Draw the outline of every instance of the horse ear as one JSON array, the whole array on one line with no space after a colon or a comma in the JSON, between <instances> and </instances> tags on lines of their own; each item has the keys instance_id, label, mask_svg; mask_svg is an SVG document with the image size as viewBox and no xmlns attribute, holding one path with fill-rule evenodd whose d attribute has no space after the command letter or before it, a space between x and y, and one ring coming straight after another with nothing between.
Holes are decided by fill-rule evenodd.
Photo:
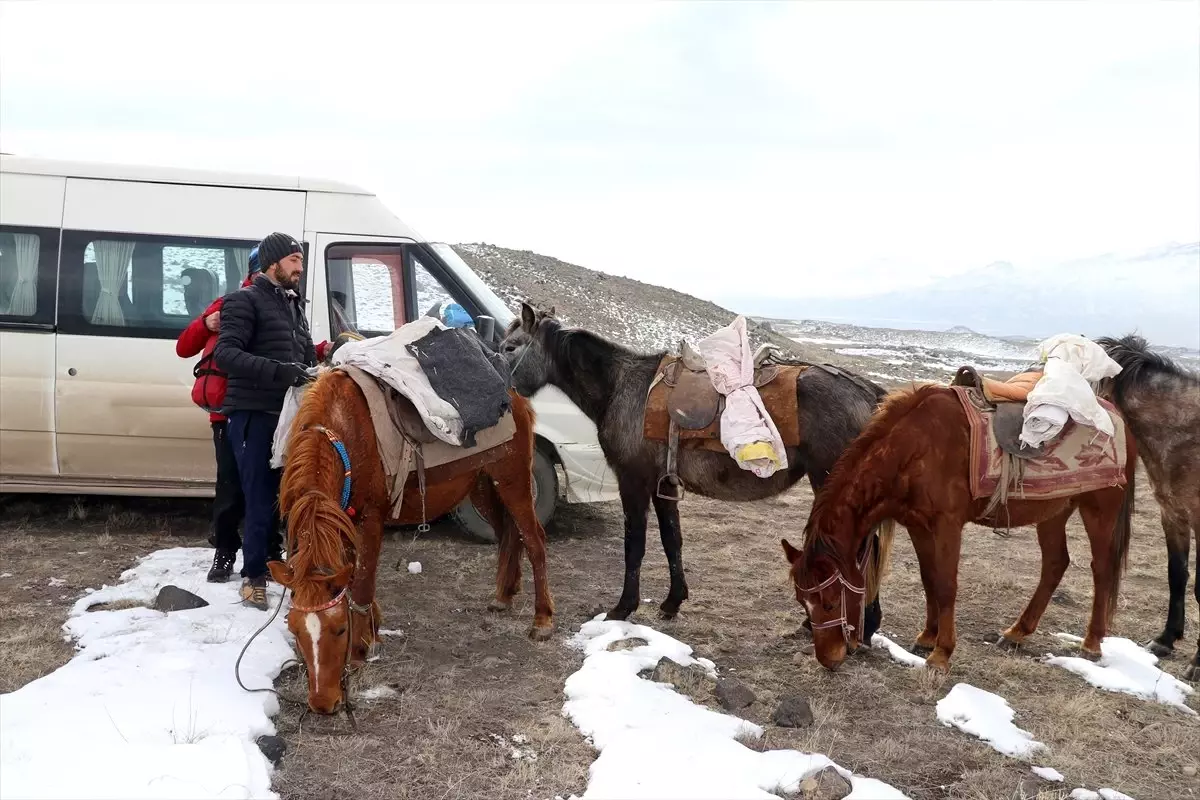
<instances>
[{"instance_id":1,"label":"horse ear","mask_svg":"<svg viewBox=\"0 0 1200 800\"><path fill-rule=\"evenodd\" d=\"M523 331L528 334L532 334L536 326L536 316L534 310L528 303L522 302L521 309L521 319Z\"/></svg>"},{"instance_id":2,"label":"horse ear","mask_svg":"<svg viewBox=\"0 0 1200 800\"><path fill-rule=\"evenodd\" d=\"M791 563L795 563L802 553L791 545L786 538L781 539L781 544L787 560Z\"/></svg>"},{"instance_id":3,"label":"horse ear","mask_svg":"<svg viewBox=\"0 0 1200 800\"><path fill-rule=\"evenodd\" d=\"M353 564L343 566L343 567L333 574L320 576L318 579L331 585L338 588L345 587L349 583L353 570Z\"/></svg>"},{"instance_id":4,"label":"horse ear","mask_svg":"<svg viewBox=\"0 0 1200 800\"><path fill-rule=\"evenodd\" d=\"M282 561L270 561L267 565L272 578L281 585L289 588L294 577L292 568Z\"/></svg>"}]
</instances>

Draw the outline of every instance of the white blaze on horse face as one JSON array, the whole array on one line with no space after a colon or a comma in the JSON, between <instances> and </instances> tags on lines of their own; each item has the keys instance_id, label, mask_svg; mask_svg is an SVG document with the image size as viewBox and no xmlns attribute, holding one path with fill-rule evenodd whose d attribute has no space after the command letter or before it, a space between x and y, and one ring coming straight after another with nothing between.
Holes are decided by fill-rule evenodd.
<instances>
[{"instance_id":1,"label":"white blaze on horse face","mask_svg":"<svg viewBox=\"0 0 1200 800\"><path fill-rule=\"evenodd\" d=\"M321 624L319 614L310 612L305 615L305 627L310 637L312 653L312 665L314 685L319 685L319 642L321 634Z\"/></svg>"}]
</instances>

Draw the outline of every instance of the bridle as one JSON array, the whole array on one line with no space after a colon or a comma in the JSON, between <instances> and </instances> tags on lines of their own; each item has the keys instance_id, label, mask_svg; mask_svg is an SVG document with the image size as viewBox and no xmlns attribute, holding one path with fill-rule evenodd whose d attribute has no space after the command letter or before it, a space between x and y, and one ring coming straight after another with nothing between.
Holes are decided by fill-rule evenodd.
<instances>
[{"instance_id":1,"label":"bridle","mask_svg":"<svg viewBox=\"0 0 1200 800\"><path fill-rule=\"evenodd\" d=\"M343 707L353 727L357 730L357 724L354 714L354 707L350 700L349 684L351 672L352 652L353 620L352 613L365 618L369 627L374 624L372 604L361 605L352 600L349 584L332 599L320 605L310 606L292 605L289 612L322 614L341 605L345 605L347 624L345 653L340 676L340 686L342 693ZM315 661L318 655L314 648L313 657Z\"/></svg>"},{"instance_id":2,"label":"bridle","mask_svg":"<svg viewBox=\"0 0 1200 800\"><path fill-rule=\"evenodd\" d=\"M820 623L812 621L810 612L810 623L813 631L821 630L840 626L844 641L848 650L851 643L851 634L856 630L862 631L865 626L866 586L856 586L846 579L839 568L828 578L819 585L810 589L801 588L800 591L806 594L817 594L835 584L841 583L840 604L840 616ZM856 627L846 616L846 598L847 592L858 595L862 598ZM861 559L856 563L860 573L865 576L866 566L873 549L873 544L869 541Z\"/></svg>"}]
</instances>

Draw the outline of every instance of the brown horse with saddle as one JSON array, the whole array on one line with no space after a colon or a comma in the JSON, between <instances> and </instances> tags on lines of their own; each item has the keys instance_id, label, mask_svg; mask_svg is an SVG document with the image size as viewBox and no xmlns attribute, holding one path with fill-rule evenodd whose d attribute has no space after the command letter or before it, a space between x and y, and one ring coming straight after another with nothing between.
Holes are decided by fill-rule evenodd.
<instances>
[{"instance_id":1,"label":"brown horse with saddle","mask_svg":"<svg viewBox=\"0 0 1200 800\"><path fill-rule=\"evenodd\" d=\"M287 620L307 667L309 709L326 715L348 707L347 679L354 667L363 663L378 640L381 612L374 596L384 523L418 524L445 515L468 497L499 535L496 593L489 610L507 611L521 584L521 550L528 554L534 575L535 605L530 637L542 641L552 633L554 608L546 573L545 535L533 503L534 414L528 401L510 391L511 411L495 428L480 431L473 447L457 447L432 439L410 401L353 366L325 369L305 392L292 424L280 494L280 510L287 517L288 560L268 564L274 579L293 592Z\"/></svg>"},{"instance_id":2,"label":"brown horse with saddle","mask_svg":"<svg viewBox=\"0 0 1200 800\"><path fill-rule=\"evenodd\" d=\"M980 377L964 368L949 387L930 385L893 392L867 427L840 458L810 516L802 551L782 540L798 599L813 619L815 657L832 670L864 640L850 622L860 616L867 581L862 567L871 546L866 532L888 518L906 526L916 551L926 598L927 618L913 650L929 652L928 665L946 671L956 644L955 610L962 531L968 522L999 528L1036 525L1043 566L1037 588L1018 620L1001 635L1000 646L1015 647L1033 633L1069 563L1066 521L1078 510L1090 541L1094 592L1091 616L1081 648L1086 657L1096 658L1115 611L1131 533L1137 448L1121 416L1111 405L1101 401L1116 430L1112 437L1069 420L1058 438L1031 450L1018 442L1025 397L1034 380L1025 374L1006 384Z\"/></svg>"}]
</instances>

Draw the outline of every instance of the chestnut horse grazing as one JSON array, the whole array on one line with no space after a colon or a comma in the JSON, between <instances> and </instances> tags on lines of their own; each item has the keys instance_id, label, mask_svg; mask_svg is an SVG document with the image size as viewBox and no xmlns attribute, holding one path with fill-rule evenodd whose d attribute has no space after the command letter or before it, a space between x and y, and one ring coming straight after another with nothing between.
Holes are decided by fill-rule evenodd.
<instances>
[{"instance_id":1,"label":"chestnut horse grazing","mask_svg":"<svg viewBox=\"0 0 1200 800\"><path fill-rule=\"evenodd\" d=\"M1002 646L1015 647L1032 634L1069 563L1065 523L1078 508L1091 545L1094 594L1091 615L1082 651L1097 658L1116 606L1130 538L1137 450L1132 435L1125 435L1124 486L1107 486L1056 499L1030 500L1010 496L1006 504L988 514L989 498L976 498L970 488L971 441L968 417L953 388L925 385L893 393L836 464L809 517L803 551L782 540L798 601L806 607L812 619L815 655L822 665L833 670L862 642L850 621L860 619L866 582L862 570L871 549L868 531L888 518L906 526L916 551L926 598L927 620L913 651L932 651L926 663L946 672L956 644L955 613L962 530L967 522L998 527L1036 525L1042 561L1039 585L1017 622L1002 634Z\"/></svg>"},{"instance_id":2,"label":"chestnut horse grazing","mask_svg":"<svg viewBox=\"0 0 1200 800\"><path fill-rule=\"evenodd\" d=\"M367 401L353 379L341 370L327 370L306 390L293 425L280 491L280 509L288 524L288 561L268 564L273 578L293 592L287 621L308 668L308 707L317 713L335 713L347 705L346 681L351 668L362 663L377 640L381 616L374 594L385 520L411 524L443 516L468 497L498 533L499 547L496 594L489 610L507 611L521 584L521 548L528 554L534 575L535 613L530 638L549 639L553 624L553 605L545 568L545 533L535 513L533 500L534 414L528 401L510 391L516 431L512 439L492 449L426 470L424 505L418 480L411 474L405 486L401 515L390 519L391 500Z\"/></svg>"}]
</instances>

